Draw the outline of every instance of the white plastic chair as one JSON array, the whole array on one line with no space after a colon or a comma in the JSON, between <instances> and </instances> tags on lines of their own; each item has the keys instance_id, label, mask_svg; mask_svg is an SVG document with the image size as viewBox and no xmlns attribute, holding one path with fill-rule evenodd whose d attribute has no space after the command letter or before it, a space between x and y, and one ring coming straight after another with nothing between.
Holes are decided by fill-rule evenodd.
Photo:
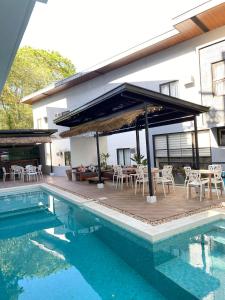
<instances>
[{"instance_id":1,"label":"white plastic chair","mask_svg":"<svg viewBox=\"0 0 225 300\"><path fill-rule=\"evenodd\" d=\"M208 170L213 171L213 172L217 170L220 171L222 171L222 166L218 164L213 164L208 166Z\"/></svg>"},{"instance_id":2,"label":"white plastic chair","mask_svg":"<svg viewBox=\"0 0 225 300\"><path fill-rule=\"evenodd\" d=\"M16 174L20 180L22 177L23 167L16 165L12 165L11 168L11 175L14 181L15 181L16 177Z\"/></svg>"},{"instance_id":3,"label":"white plastic chair","mask_svg":"<svg viewBox=\"0 0 225 300\"><path fill-rule=\"evenodd\" d=\"M135 196L137 192L137 185L139 185L139 190L141 185L142 183L142 194L144 197L144 193L145 183L149 182L148 181L148 177L146 173L144 171L144 167L139 167L137 170L137 176L135 182Z\"/></svg>"},{"instance_id":4,"label":"white plastic chair","mask_svg":"<svg viewBox=\"0 0 225 300\"><path fill-rule=\"evenodd\" d=\"M209 179L207 178L202 179L200 171L196 170L192 170L189 175L189 180L188 180L186 188L187 188L187 199L189 199L190 195L190 191L191 187L198 188L199 188L200 193L200 201L202 201L203 186L204 188L207 183L208 189L208 198L209 196Z\"/></svg>"},{"instance_id":5,"label":"white plastic chair","mask_svg":"<svg viewBox=\"0 0 225 300\"><path fill-rule=\"evenodd\" d=\"M129 182L131 183L132 189L133 187L133 182L134 184L136 180L139 175L139 171L140 169L144 169L145 168L144 165L140 164L137 164L136 173L132 173L128 175L129 177Z\"/></svg>"},{"instance_id":6,"label":"white plastic chair","mask_svg":"<svg viewBox=\"0 0 225 300\"><path fill-rule=\"evenodd\" d=\"M5 167L2 167L3 175L3 182L5 182L7 175L10 175L10 179L12 177L12 173L11 172L7 172Z\"/></svg>"},{"instance_id":7,"label":"white plastic chair","mask_svg":"<svg viewBox=\"0 0 225 300\"><path fill-rule=\"evenodd\" d=\"M122 168L121 167L120 165L116 165L114 166L113 167L113 186L115 183L115 179L117 179L118 172L118 168Z\"/></svg>"},{"instance_id":8,"label":"white plastic chair","mask_svg":"<svg viewBox=\"0 0 225 300\"><path fill-rule=\"evenodd\" d=\"M185 166L184 168L185 174L186 178L185 176L184 186L186 186L189 179L189 175L191 171L192 170L190 166Z\"/></svg>"},{"instance_id":9,"label":"white plastic chair","mask_svg":"<svg viewBox=\"0 0 225 300\"><path fill-rule=\"evenodd\" d=\"M41 178L43 178L42 167L42 165L38 165L37 170L38 176Z\"/></svg>"},{"instance_id":10,"label":"white plastic chair","mask_svg":"<svg viewBox=\"0 0 225 300\"><path fill-rule=\"evenodd\" d=\"M119 183L122 190L123 188L123 184L125 178L126 182L126 183L128 187L129 180L129 176L128 174L124 174L123 171L122 167L118 167L117 170L117 177L116 188L118 188Z\"/></svg>"},{"instance_id":11,"label":"white plastic chair","mask_svg":"<svg viewBox=\"0 0 225 300\"><path fill-rule=\"evenodd\" d=\"M212 179L211 177L211 185L212 183L215 187L217 195L218 200L219 199L218 184L221 188L221 196L223 191L224 191L224 182L222 176L222 170L216 169L214 171L214 175Z\"/></svg>"},{"instance_id":12,"label":"white plastic chair","mask_svg":"<svg viewBox=\"0 0 225 300\"><path fill-rule=\"evenodd\" d=\"M162 176L159 176L159 174L155 174L157 175L154 177L155 186L157 184L162 184L163 189L164 197L166 197L165 184L168 185L168 189L170 184L171 184L173 188L174 193L175 191L175 184L174 179L172 173L172 168L166 166L166 167L162 169L161 174L162 172Z\"/></svg>"},{"instance_id":13,"label":"white plastic chair","mask_svg":"<svg viewBox=\"0 0 225 300\"><path fill-rule=\"evenodd\" d=\"M26 166L26 173L25 173L27 177L27 180L30 181L32 179L36 179L37 182L38 180L38 174L36 170L36 167L34 166L28 165L30 166Z\"/></svg>"}]
</instances>

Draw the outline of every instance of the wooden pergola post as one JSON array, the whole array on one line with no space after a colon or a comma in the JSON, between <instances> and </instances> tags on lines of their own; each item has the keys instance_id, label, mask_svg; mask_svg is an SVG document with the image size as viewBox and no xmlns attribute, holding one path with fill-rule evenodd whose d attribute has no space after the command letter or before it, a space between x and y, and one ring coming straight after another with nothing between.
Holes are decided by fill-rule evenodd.
<instances>
[{"instance_id":1,"label":"wooden pergola post","mask_svg":"<svg viewBox=\"0 0 225 300\"><path fill-rule=\"evenodd\" d=\"M148 176L148 180L149 194L147 197L147 202L150 203L155 203L157 200L155 195L154 194L153 186L152 181L151 164L150 149L149 138L149 134L148 125L149 127L148 120L148 116L147 103L145 103L145 129L146 147L147 160Z\"/></svg>"}]
</instances>

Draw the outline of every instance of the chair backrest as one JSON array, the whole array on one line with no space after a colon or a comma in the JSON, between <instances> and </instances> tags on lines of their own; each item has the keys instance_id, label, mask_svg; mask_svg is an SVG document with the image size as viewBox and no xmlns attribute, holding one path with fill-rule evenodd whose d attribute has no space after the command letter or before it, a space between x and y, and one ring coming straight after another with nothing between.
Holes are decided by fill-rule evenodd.
<instances>
[{"instance_id":1,"label":"chair backrest","mask_svg":"<svg viewBox=\"0 0 225 300\"><path fill-rule=\"evenodd\" d=\"M42 171L42 165L38 165L38 171Z\"/></svg>"},{"instance_id":2,"label":"chair backrest","mask_svg":"<svg viewBox=\"0 0 225 300\"><path fill-rule=\"evenodd\" d=\"M14 166L12 170L13 170L14 173L19 173L23 172L23 167L19 166Z\"/></svg>"},{"instance_id":3,"label":"chair backrest","mask_svg":"<svg viewBox=\"0 0 225 300\"><path fill-rule=\"evenodd\" d=\"M137 173L137 179L142 179L148 175L146 175L146 171L145 168L147 167L142 166L144 167L141 167L137 168L136 175Z\"/></svg>"},{"instance_id":4,"label":"chair backrest","mask_svg":"<svg viewBox=\"0 0 225 300\"><path fill-rule=\"evenodd\" d=\"M172 173L172 169L170 168L163 168L162 171L162 177L167 179L171 179L173 177Z\"/></svg>"},{"instance_id":5,"label":"chair backrest","mask_svg":"<svg viewBox=\"0 0 225 300\"><path fill-rule=\"evenodd\" d=\"M222 166L218 164L213 164L208 166L208 170L213 171L218 170L222 171Z\"/></svg>"},{"instance_id":6,"label":"chair backrest","mask_svg":"<svg viewBox=\"0 0 225 300\"><path fill-rule=\"evenodd\" d=\"M145 166L142 164L137 164L137 168L143 168Z\"/></svg>"},{"instance_id":7,"label":"chair backrest","mask_svg":"<svg viewBox=\"0 0 225 300\"><path fill-rule=\"evenodd\" d=\"M25 169L26 167L26 171L27 170L33 167L32 165L26 165Z\"/></svg>"},{"instance_id":8,"label":"chair backrest","mask_svg":"<svg viewBox=\"0 0 225 300\"><path fill-rule=\"evenodd\" d=\"M214 180L218 181L222 181L223 180L222 175L222 170L214 170Z\"/></svg>"},{"instance_id":9,"label":"chair backrest","mask_svg":"<svg viewBox=\"0 0 225 300\"><path fill-rule=\"evenodd\" d=\"M11 167L10 167L12 171L13 171L19 166L15 165L11 165Z\"/></svg>"},{"instance_id":10,"label":"chair backrest","mask_svg":"<svg viewBox=\"0 0 225 300\"><path fill-rule=\"evenodd\" d=\"M190 166L185 166L184 169L186 177L189 177L189 175L191 171L192 170Z\"/></svg>"},{"instance_id":11,"label":"chair backrest","mask_svg":"<svg viewBox=\"0 0 225 300\"><path fill-rule=\"evenodd\" d=\"M171 165L163 165L163 169L173 169L173 166Z\"/></svg>"},{"instance_id":12,"label":"chair backrest","mask_svg":"<svg viewBox=\"0 0 225 300\"><path fill-rule=\"evenodd\" d=\"M197 183L197 184L201 182L201 174L199 170L191 170L191 172L189 174L189 183Z\"/></svg>"},{"instance_id":13,"label":"chair backrest","mask_svg":"<svg viewBox=\"0 0 225 300\"><path fill-rule=\"evenodd\" d=\"M27 166L26 167L26 172L28 173L32 173L36 172L36 166L29 165Z\"/></svg>"},{"instance_id":14,"label":"chair backrest","mask_svg":"<svg viewBox=\"0 0 225 300\"><path fill-rule=\"evenodd\" d=\"M164 165L162 171L162 176L168 179L171 179L173 176L172 172L173 168L173 166L171 165Z\"/></svg>"},{"instance_id":15,"label":"chair backrest","mask_svg":"<svg viewBox=\"0 0 225 300\"><path fill-rule=\"evenodd\" d=\"M163 170L169 170L171 173L172 175L173 166L171 165L164 165L163 168Z\"/></svg>"},{"instance_id":16,"label":"chair backrest","mask_svg":"<svg viewBox=\"0 0 225 300\"><path fill-rule=\"evenodd\" d=\"M123 167L120 166L122 165L114 165L113 167L114 175L118 174L118 169Z\"/></svg>"},{"instance_id":17,"label":"chair backrest","mask_svg":"<svg viewBox=\"0 0 225 300\"><path fill-rule=\"evenodd\" d=\"M117 174L120 176L122 176L123 172L123 171L122 167L118 165L116 169L117 170Z\"/></svg>"}]
</instances>

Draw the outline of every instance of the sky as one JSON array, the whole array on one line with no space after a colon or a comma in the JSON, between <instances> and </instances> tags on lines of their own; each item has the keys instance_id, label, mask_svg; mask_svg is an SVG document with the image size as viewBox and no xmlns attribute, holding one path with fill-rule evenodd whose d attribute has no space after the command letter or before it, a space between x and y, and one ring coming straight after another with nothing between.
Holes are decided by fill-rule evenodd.
<instances>
[{"instance_id":1,"label":"sky","mask_svg":"<svg viewBox=\"0 0 225 300\"><path fill-rule=\"evenodd\" d=\"M189 9L207 1L205 0L141 0L48 0L47 4L37 2L21 43L21 47L27 45L32 47L58 51L64 56L70 59L76 67L77 71L82 71L104 60L122 52L129 48L146 41L157 35L162 33L172 28L171 22L172 18Z\"/></svg>"}]
</instances>

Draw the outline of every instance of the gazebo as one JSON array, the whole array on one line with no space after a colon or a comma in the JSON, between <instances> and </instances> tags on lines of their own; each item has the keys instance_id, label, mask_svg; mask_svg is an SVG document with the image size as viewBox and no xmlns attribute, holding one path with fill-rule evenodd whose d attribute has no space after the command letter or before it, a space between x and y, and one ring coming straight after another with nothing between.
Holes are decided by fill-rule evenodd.
<instances>
[{"instance_id":1,"label":"gazebo","mask_svg":"<svg viewBox=\"0 0 225 300\"><path fill-rule=\"evenodd\" d=\"M13 130L0 130L0 165L4 166L9 167L11 163L25 164L32 163L32 160L28 157L22 158L27 155L25 150L32 147L38 147L38 145L43 144L49 143L50 147L51 172L53 172L52 162L51 149L51 135L58 131L54 129L15 129ZM7 158L2 160L2 155L6 154L10 149L18 149L16 150L22 149L22 156L17 154L16 160L13 156L11 161ZM35 155L35 160L41 158L39 153L37 158Z\"/></svg>"},{"instance_id":2,"label":"gazebo","mask_svg":"<svg viewBox=\"0 0 225 300\"><path fill-rule=\"evenodd\" d=\"M96 137L99 177L99 182L102 186L101 179L99 144L99 136L103 136L125 132L136 130L137 148L137 153L140 154L139 134L139 130L145 129L146 145L146 151L147 155L149 195L147 197L147 201L151 203L156 201L152 185L151 164L150 156L149 133L149 128L185 122L188 121L193 121L194 125L196 154L196 168L199 169L199 154L197 128L197 116L202 113L208 112L209 108L204 106L200 105L177 98L156 92L142 87L127 83L124 83L82 106L63 115L55 120L56 125L70 127L70 129L61 133L61 137L70 137L90 132L94 132Z\"/></svg>"}]
</instances>

